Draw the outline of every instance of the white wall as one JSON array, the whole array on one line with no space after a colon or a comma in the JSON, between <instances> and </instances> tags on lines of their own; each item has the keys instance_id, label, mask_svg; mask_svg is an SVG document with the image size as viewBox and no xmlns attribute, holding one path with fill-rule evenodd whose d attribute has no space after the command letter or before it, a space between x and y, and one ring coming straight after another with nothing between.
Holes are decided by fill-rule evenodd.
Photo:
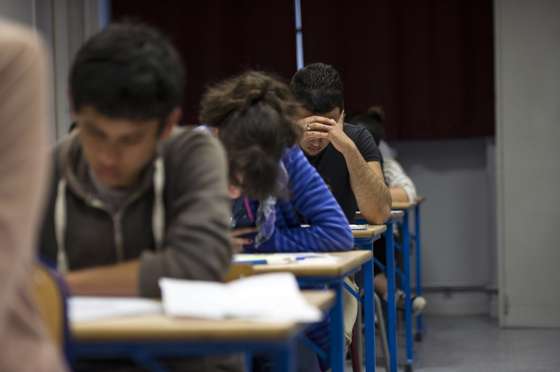
<instances>
[{"instance_id":1,"label":"white wall","mask_svg":"<svg viewBox=\"0 0 560 372\"><path fill-rule=\"evenodd\" d=\"M427 311L431 313L458 314L476 314L489 312L489 297L485 290L490 287L496 272L494 234L492 212L494 208L493 187L493 143L488 139L407 142L397 142L390 144L397 149L399 159L417 186L419 194L428 198L422 209L423 257L423 278L425 287L435 289L425 294L429 302Z\"/></svg>"},{"instance_id":2,"label":"white wall","mask_svg":"<svg viewBox=\"0 0 560 372\"><path fill-rule=\"evenodd\" d=\"M521 1L507 0L495 0L495 34L497 110L497 212L500 271L500 319L503 326L560 326L560 195L560 2L556 0Z\"/></svg>"}]
</instances>

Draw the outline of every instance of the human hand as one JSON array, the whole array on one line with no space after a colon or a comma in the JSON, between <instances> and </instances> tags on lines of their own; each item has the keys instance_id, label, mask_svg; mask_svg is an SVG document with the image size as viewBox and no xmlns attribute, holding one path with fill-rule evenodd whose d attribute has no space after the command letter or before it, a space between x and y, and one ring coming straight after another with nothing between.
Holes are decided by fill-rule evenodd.
<instances>
[{"instance_id":1,"label":"human hand","mask_svg":"<svg viewBox=\"0 0 560 372\"><path fill-rule=\"evenodd\" d=\"M239 253L243 251L243 247L246 245L252 244L254 240L243 237L243 235L257 233L257 227L244 227L235 229L230 232L230 239L231 243L234 253Z\"/></svg>"}]
</instances>

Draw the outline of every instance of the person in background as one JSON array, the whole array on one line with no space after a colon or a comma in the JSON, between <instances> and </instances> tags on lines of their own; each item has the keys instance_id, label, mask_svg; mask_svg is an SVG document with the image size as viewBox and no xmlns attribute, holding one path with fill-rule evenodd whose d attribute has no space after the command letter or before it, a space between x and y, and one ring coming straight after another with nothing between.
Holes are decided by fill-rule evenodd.
<instances>
[{"instance_id":1,"label":"person in background","mask_svg":"<svg viewBox=\"0 0 560 372\"><path fill-rule=\"evenodd\" d=\"M54 176L40 244L42 257L55 264L64 275L73 295L110 295L156 297L160 296L158 280L163 277L212 281L222 281L229 268L232 254L229 238L230 205L227 190L227 172L225 155L219 141L206 133L188 130L171 131L180 119L184 85L184 70L178 54L169 41L154 29L140 24L122 23L109 26L89 39L79 50L71 67L69 82L70 105L77 128L60 141L54 150ZM172 368L186 371L217 370L240 370L241 360L209 357L187 359L177 362ZM126 361L109 361L112 370ZM85 368L90 368L93 361L87 361Z\"/></svg>"},{"instance_id":2,"label":"person in background","mask_svg":"<svg viewBox=\"0 0 560 372\"><path fill-rule=\"evenodd\" d=\"M314 166L330 188L349 221L353 222L355 214L359 210L364 218L371 224L383 224L390 215L391 202L390 193L383 179L382 158L372 137L364 128L344 122L344 99L343 84L339 73L333 66L321 63L313 63L294 73L290 85L291 89L297 100L303 106L298 123L305 132L299 143L310 163Z\"/></svg>"},{"instance_id":3,"label":"person in background","mask_svg":"<svg viewBox=\"0 0 560 372\"><path fill-rule=\"evenodd\" d=\"M365 128L371 133L383 156L384 165L383 169L385 179L389 187L391 197L394 202L415 202L417 194L415 185L405 172L403 168L394 157L394 152L384 140L385 132L383 123L385 115L380 107L373 106L364 114L354 116L348 121ZM387 279L384 273L376 266L375 269L375 289L385 301L387 297ZM412 308L415 314L421 313L424 309L427 303L424 297L420 296L412 296ZM384 245L385 243L384 238L375 242L376 254L376 258L383 264L385 264L385 252ZM400 309L404 308L404 291L398 290L395 298Z\"/></svg>"},{"instance_id":4,"label":"person in background","mask_svg":"<svg viewBox=\"0 0 560 372\"><path fill-rule=\"evenodd\" d=\"M36 34L22 26L0 20L0 172L1 176L0 191L0 341L0 370L8 372L24 371L57 372L66 370L61 357L52 342L36 308L31 293L35 253L34 247L44 194L46 190L49 165L48 150L48 69L47 56L42 43Z\"/></svg>"},{"instance_id":5,"label":"person in background","mask_svg":"<svg viewBox=\"0 0 560 372\"><path fill-rule=\"evenodd\" d=\"M307 160L297 145L301 132L295 121L300 109L286 84L265 73L251 71L222 82L210 88L202 98L200 120L213 129L224 145L229 161L230 196L233 200L232 240L236 250L247 252L325 252L351 250L353 245L353 239L348 222L342 210L320 176ZM328 353L328 321L315 326L309 333L309 337ZM309 357L307 348L299 347L298 371L310 371L318 368L316 356ZM350 336L357 312L357 304L348 301L351 310L345 311L345 328Z\"/></svg>"}]
</instances>

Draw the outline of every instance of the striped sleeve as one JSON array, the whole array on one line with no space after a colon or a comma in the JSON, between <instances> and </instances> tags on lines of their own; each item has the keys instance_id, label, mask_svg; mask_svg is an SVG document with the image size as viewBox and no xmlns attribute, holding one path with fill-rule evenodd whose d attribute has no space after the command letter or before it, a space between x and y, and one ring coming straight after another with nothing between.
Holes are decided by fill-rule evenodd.
<instances>
[{"instance_id":1,"label":"striped sleeve","mask_svg":"<svg viewBox=\"0 0 560 372\"><path fill-rule=\"evenodd\" d=\"M299 147L294 147L287 152L283 159L284 164L289 175L290 183L291 203L295 209L305 220L309 227L302 227L298 224L283 227L278 224L273 235L261 248L279 252L340 251L353 249L353 237L347 220L342 210L320 176L307 160Z\"/></svg>"}]
</instances>

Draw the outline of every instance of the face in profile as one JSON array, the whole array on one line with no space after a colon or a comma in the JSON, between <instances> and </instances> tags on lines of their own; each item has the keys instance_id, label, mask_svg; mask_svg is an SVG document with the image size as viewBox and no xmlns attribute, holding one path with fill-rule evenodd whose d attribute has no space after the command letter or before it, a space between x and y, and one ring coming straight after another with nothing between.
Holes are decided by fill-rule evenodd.
<instances>
[{"instance_id":1,"label":"face in profile","mask_svg":"<svg viewBox=\"0 0 560 372\"><path fill-rule=\"evenodd\" d=\"M87 161L97 181L107 188L124 188L132 186L137 180L139 175L144 168L155 156L157 144L161 136L159 129L160 124L158 120L134 121L127 119L116 119L107 117L99 113L93 108L88 106L73 114L79 130L78 135Z\"/></svg>"},{"instance_id":2,"label":"face in profile","mask_svg":"<svg viewBox=\"0 0 560 372\"><path fill-rule=\"evenodd\" d=\"M328 139L324 138L318 138L314 136L313 137L313 133L306 130L301 138L300 142L300 146L305 153L311 156L317 155L323 151L328 145L330 143ZM299 120L304 119L308 117L315 116L320 116L337 121L339 120L341 113L341 109L337 107L332 110L326 113L322 114L314 114L309 111L304 109L300 111L303 113L300 115Z\"/></svg>"}]
</instances>

